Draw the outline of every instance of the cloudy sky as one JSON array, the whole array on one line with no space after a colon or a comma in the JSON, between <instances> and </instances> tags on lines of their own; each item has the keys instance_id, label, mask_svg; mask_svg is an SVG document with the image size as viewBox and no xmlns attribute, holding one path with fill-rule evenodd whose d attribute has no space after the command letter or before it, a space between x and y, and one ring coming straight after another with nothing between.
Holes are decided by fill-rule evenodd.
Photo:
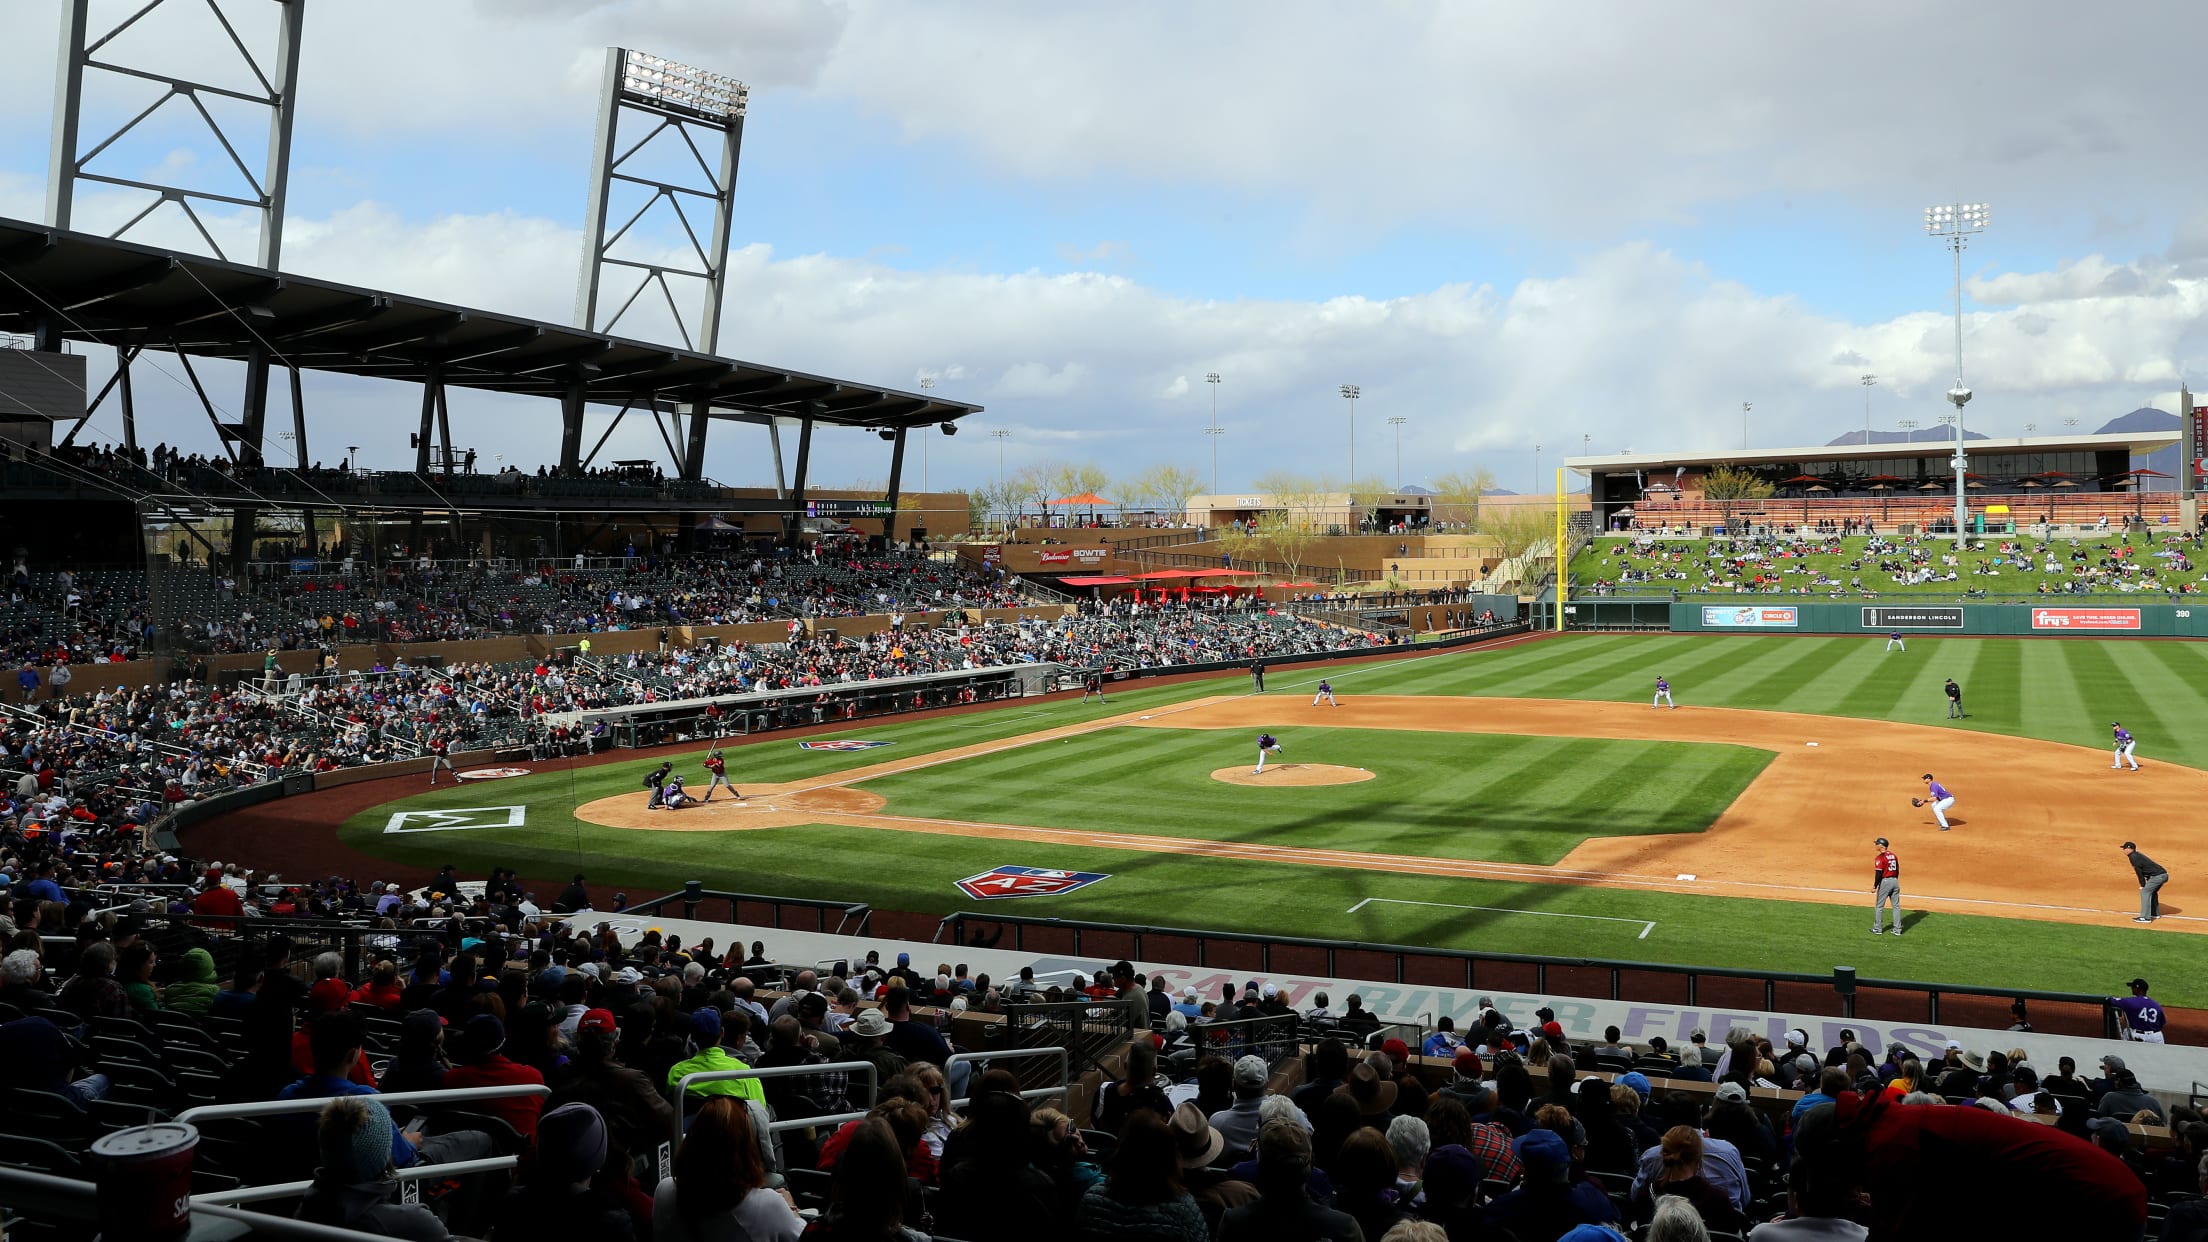
<instances>
[{"instance_id":1,"label":"cloudy sky","mask_svg":"<svg viewBox=\"0 0 2208 1242\"><path fill-rule=\"evenodd\" d=\"M1723 447L1748 439L1759 446L1824 441L1869 417L1876 428L1937 418L1954 372L1950 257L1921 228L1927 203L1990 201L1994 224L1963 256L1971 426L1996 436L2092 425L2145 403L2172 410L2181 377L2208 384L2208 169L2196 156L2198 89L2169 55L2208 34L2208 9L2187 3L1832 6L1446 3L893 3L874 0L315 0L307 16L285 265L289 270L551 319L572 320L597 82L607 45L632 46L741 77L752 87L721 351L742 358L899 387L935 376L939 393L987 406L959 437L929 447L929 481L938 488L994 478L1002 428L1006 461L1093 460L1118 475L1166 460L1210 472L1211 371L1218 371L1219 482L1230 490L1271 469L1344 474L1353 439L1339 384L1361 384L1354 439L1360 473L1393 477L1398 416L1404 480L1483 465L1520 490L1564 451ZM42 219L59 0L6 0L10 31L0 57L0 216ZM316 457L360 442L363 465L401 465L415 397L398 387L328 379L307 391ZM225 85L250 80L201 0L170 0L107 55ZM174 100L97 167L226 190L239 184L204 127ZM550 405L455 396L455 440L531 467L557 452ZM214 452L212 433L178 384L140 380L145 436ZM707 473L728 483L768 481L763 431L718 427ZM821 482L886 475L881 442L849 432L822 439ZM144 85L94 73L87 99L111 124L151 101ZM220 0L250 45L265 46L265 4ZM663 455L648 424L621 428L605 456ZM78 222L122 221L138 204L87 193ZM181 243L186 226L157 214L130 237ZM668 324L645 316L621 329L672 340ZM95 26L140 5L94 0ZM672 227L635 234L633 245L675 245ZM227 246L250 225L216 222Z\"/></svg>"}]
</instances>

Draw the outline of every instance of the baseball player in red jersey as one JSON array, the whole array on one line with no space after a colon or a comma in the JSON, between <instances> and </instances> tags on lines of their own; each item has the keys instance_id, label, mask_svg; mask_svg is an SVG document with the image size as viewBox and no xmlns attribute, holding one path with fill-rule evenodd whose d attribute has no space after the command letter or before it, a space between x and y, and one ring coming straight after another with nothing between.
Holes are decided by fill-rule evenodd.
<instances>
[{"instance_id":1,"label":"baseball player in red jersey","mask_svg":"<svg viewBox=\"0 0 2208 1242\"><path fill-rule=\"evenodd\" d=\"M1882 934L1885 909L1890 904L1893 911L1893 935L1898 937L1903 934L1900 898L1898 857L1890 850L1888 840L1882 837L1875 840L1879 851L1874 855L1874 913L1873 934Z\"/></svg>"},{"instance_id":2,"label":"baseball player in red jersey","mask_svg":"<svg viewBox=\"0 0 2208 1242\"><path fill-rule=\"evenodd\" d=\"M427 747L432 762L429 771L429 785L433 788L436 784L436 774L440 767L444 770L454 774L454 782L458 783L457 772L449 756L449 743L442 734L432 737Z\"/></svg>"},{"instance_id":3,"label":"baseball player in red jersey","mask_svg":"<svg viewBox=\"0 0 2208 1242\"><path fill-rule=\"evenodd\" d=\"M711 802L714 789L727 786L736 801L741 802L745 800L743 796L725 776L725 762L720 751L716 748L703 760L703 765L710 775L709 785L700 801Z\"/></svg>"}]
</instances>

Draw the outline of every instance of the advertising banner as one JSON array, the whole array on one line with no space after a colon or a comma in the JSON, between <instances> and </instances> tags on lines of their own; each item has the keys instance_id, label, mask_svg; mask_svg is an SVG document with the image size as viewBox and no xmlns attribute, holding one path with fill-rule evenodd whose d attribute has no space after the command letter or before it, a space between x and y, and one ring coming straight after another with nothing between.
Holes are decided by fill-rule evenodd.
<instances>
[{"instance_id":1,"label":"advertising banner","mask_svg":"<svg viewBox=\"0 0 2208 1242\"><path fill-rule=\"evenodd\" d=\"M1869 630L1889 631L1897 629L1964 629L1964 609L1960 606L1906 607L1874 607L1862 607L1862 627Z\"/></svg>"},{"instance_id":2,"label":"advertising banner","mask_svg":"<svg viewBox=\"0 0 2208 1242\"><path fill-rule=\"evenodd\" d=\"M1070 565L1074 555L1070 550L1050 551L1046 550L1038 552L1038 563L1045 566L1054 565Z\"/></svg>"},{"instance_id":3,"label":"advertising banner","mask_svg":"<svg viewBox=\"0 0 2208 1242\"><path fill-rule=\"evenodd\" d=\"M2055 629L2137 631L2142 627L2140 609L2036 608L2032 610L2031 626L2035 630Z\"/></svg>"},{"instance_id":4,"label":"advertising banner","mask_svg":"<svg viewBox=\"0 0 2208 1242\"><path fill-rule=\"evenodd\" d=\"M1702 610L1702 622L1705 627L1716 628L1796 628L1799 624L1799 609L1793 607L1737 606L1704 606Z\"/></svg>"}]
</instances>

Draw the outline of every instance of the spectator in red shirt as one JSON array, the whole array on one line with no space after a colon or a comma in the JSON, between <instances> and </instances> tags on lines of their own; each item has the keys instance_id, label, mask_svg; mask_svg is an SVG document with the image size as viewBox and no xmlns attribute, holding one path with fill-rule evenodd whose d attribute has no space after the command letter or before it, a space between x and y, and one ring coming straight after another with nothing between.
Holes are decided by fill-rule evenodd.
<instances>
[{"instance_id":1,"label":"spectator in red shirt","mask_svg":"<svg viewBox=\"0 0 2208 1242\"><path fill-rule=\"evenodd\" d=\"M495 1014L481 1013L468 1020L457 1048L459 1063L445 1075L444 1088L453 1089L521 1084L542 1085L545 1080L538 1070L513 1062L501 1053L505 1044L505 1025ZM506 1120L523 1139L533 1143L542 1104L541 1096L515 1096L480 1101L480 1112Z\"/></svg>"}]
</instances>

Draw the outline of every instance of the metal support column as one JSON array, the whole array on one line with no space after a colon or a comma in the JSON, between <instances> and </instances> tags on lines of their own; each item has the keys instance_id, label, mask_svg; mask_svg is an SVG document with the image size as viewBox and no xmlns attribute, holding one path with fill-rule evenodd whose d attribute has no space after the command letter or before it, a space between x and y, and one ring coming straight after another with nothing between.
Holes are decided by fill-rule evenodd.
<instances>
[{"instance_id":1,"label":"metal support column","mask_svg":"<svg viewBox=\"0 0 2208 1242\"><path fill-rule=\"evenodd\" d=\"M786 477L780 432L780 419L770 417L767 423L770 446L774 467L774 479L775 495L778 500L787 498Z\"/></svg>"},{"instance_id":2,"label":"metal support column","mask_svg":"<svg viewBox=\"0 0 2208 1242\"><path fill-rule=\"evenodd\" d=\"M570 383L561 400L562 426L558 473L565 476L579 474L586 390L581 381Z\"/></svg>"},{"instance_id":3,"label":"metal support column","mask_svg":"<svg viewBox=\"0 0 2208 1242\"><path fill-rule=\"evenodd\" d=\"M430 468L430 450L432 431L442 385L441 369L433 367L423 385L418 429L414 439L415 454L414 473L428 475Z\"/></svg>"},{"instance_id":4,"label":"metal support column","mask_svg":"<svg viewBox=\"0 0 2208 1242\"><path fill-rule=\"evenodd\" d=\"M118 393L121 404L122 436L124 447L134 451L137 447L134 404L131 377L131 365L139 351L139 347L117 347Z\"/></svg>"},{"instance_id":5,"label":"metal support column","mask_svg":"<svg viewBox=\"0 0 2208 1242\"><path fill-rule=\"evenodd\" d=\"M793 547L797 541L797 533L805 516L805 510L811 442L814 425L812 415L800 416L799 439L795 463L793 486L789 494L790 514L785 520L785 535Z\"/></svg>"},{"instance_id":6,"label":"metal support column","mask_svg":"<svg viewBox=\"0 0 2208 1242\"><path fill-rule=\"evenodd\" d=\"M443 470L448 476L454 472L453 450L449 416L449 394L447 388L440 383L436 392L436 415Z\"/></svg>"},{"instance_id":7,"label":"metal support column","mask_svg":"<svg viewBox=\"0 0 2208 1242\"><path fill-rule=\"evenodd\" d=\"M897 515L906 445L907 429L899 427L894 433L892 457L885 498L887 510L882 518L885 543L893 545L897 542Z\"/></svg>"}]
</instances>

